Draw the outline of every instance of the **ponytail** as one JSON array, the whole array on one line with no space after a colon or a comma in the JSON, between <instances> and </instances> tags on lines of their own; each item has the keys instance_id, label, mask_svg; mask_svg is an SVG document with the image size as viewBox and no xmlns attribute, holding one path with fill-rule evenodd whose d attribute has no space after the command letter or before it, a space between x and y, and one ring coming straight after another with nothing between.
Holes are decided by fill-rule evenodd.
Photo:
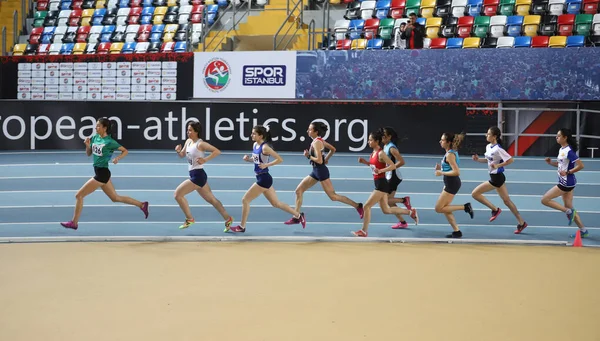
<instances>
[{"instance_id":1,"label":"ponytail","mask_svg":"<svg viewBox=\"0 0 600 341\"><path fill-rule=\"evenodd\" d=\"M446 141L451 143L451 149L457 151L462 143L465 137L465 133L463 132L456 134L450 132L446 132L445 134L444 132L445 139Z\"/></svg>"},{"instance_id":2,"label":"ponytail","mask_svg":"<svg viewBox=\"0 0 600 341\"><path fill-rule=\"evenodd\" d=\"M98 122L104 127L105 127L107 135L114 139L116 139L115 132L116 134L116 122L105 117L98 119Z\"/></svg>"},{"instance_id":3,"label":"ponytail","mask_svg":"<svg viewBox=\"0 0 600 341\"><path fill-rule=\"evenodd\" d=\"M578 150L578 145L576 137L574 137L571 130L567 128L562 128L559 130L562 136L566 137L568 145L569 145L571 149L575 152Z\"/></svg>"},{"instance_id":4,"label":"ponytail","mask_svg":"<svg viewBox=\"0 0 600 341\"><path fill-rule=\"evenodd\" d=\"M494 137L495 137L498 145L502 146L501 132L499 128L495 126L491 127L489 129Z\"/></svg>"},{"instance_id":5,"label":"ponytail","mask_svg":"<svg viewBox=\"0 0 600 341\"><path fill-rule=\"evenodd\" d=\"M263 137L264 142L268 143L270 144L272 140L271 134L269 126L258 125L253 128L257 134Z\"/></svg>"}]
</instances>

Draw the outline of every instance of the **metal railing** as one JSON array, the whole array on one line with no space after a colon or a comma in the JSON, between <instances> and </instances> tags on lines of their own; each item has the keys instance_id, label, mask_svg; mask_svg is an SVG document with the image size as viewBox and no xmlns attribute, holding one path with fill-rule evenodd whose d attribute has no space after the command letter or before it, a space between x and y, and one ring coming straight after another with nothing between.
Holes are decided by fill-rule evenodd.
<instances>
[{"instance_id":1,"label":"metal railing","mask_svg":"<svg viewBox=\"0 0 600 341\"><path fill-rule=\"evenodd\" d=\"M6 27L4 26L3 25L1 33L2 45L2 56L6 56L7 55L6 42Z\"/></svg>"},{"instance_id":2,"label":"metal railing","mask_svg":"<svg viewBox=\"0 0 600 341\"><path fill-rule=\"evenodd\" d=\"M290 9L290 2L291 0L287 1L286 9L287 15L283 22L273 37L273 50L278 50L280 49L285 50L293 40L298 31L302 28L303 20L303 15L304 7L303 0L297 0L296 4ZM283 37L278 42L278 37L286 25L288 23L288 27L283 33ZM287 41L282 46L282 44L287 37ZM290 32L295 26L293 33ZM292 34L289 38L288 36L288 35ZM291 22L290 19L294 19Z\"/></svg>"},{"instance_id":3,"label":"metal railing","mask_svg":"<svg viewBox=\"0 0 600 341\"><path fill-rule=\"evenodd\" d=\"M314 19L312 19L309 24L308 27L308 50L313 50L315 49L316 37L315 38L316 23Z\"/></svg>"},{"instance_id":4,"label":"metal railing","mask_svg":"<svg viewBox=\"0 0 600 341\"><path fill-rule=\"evenodd\" d=\"M238 6L233 1L228 5L224 11L220 12L218 16L210 27L206 26L207 20L207 13L203 12L203 20L202 41L203 51L206 51L207 46L211 46L217 37L219 39L214 45L212 51L216 51L224 42L230 32L237 29L237 25L246 17L249 16L251 9L251 1L247 0L248 5ZM225 31L218 31L219 33L215 34L208 42L207 38L210 32L216 31L214 28L219 26L225 26L229 22L221 23L222 20L229 11L231 11L232 17L232 26Z\"/></svg>"},{"instance_id":5,"label":"metal railing","mask_svg":"<svg viewBox=\"0 0 600 341\"><path fill-rule=\"evenodd\" d=\"M18 39L20 31L18 29L18 12L15 10L13 13L13 47L17 42L18 44Z\"/></svg>"},{"instance_id":6,"label":"metal railing","mask_svg":"<svg viewBox=\"0 0 600 341\"><path fill-rule=\"evenodd\" d=\"M483 110L498 111L497 125L500 129L503 136L510 136L514 137L515 155L519 155L519 137L556 137L556 134L542 134L520 133L519 116L521 112L532 111L542 111L565 112L574 112L576 116L576 125L575 134L578 145L581 141L581 138L596 139L600 140L600 135L586 135L581 133L581 113L593 113L600 114L600 111L588 109L580 109L578 104L576 109L562 108L526 107L503 107L501 102L497 107L476 107L468 108L466 109L476 111ZM507 112L514 112L514 132L506 133L502 130L505 122L504 115ZM484 134L473 134L469 133L469 135L486 135ZM579 156L579 149L577 153Z\"/></svg>"}]
</instances>

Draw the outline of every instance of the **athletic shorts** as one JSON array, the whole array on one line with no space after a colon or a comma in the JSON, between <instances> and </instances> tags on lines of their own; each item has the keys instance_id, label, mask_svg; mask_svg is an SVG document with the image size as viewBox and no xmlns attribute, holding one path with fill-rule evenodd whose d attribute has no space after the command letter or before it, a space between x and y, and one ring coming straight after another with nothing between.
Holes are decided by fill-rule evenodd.
<instances>
[{"instance_id":1,"label":"athletic shorts","mask_svg":"<svg viewBox=\"0 0 600 341\"><path fill-rule=\"evenodd\" d=\"M203 187L207 182L207 175L204 169L194 169L189 171L190 179L193 183L200 187Z\"/></svg>"},{"instance_id":2,"label":"athletic shorts","mask_svg":"<svg viewBox=\"0 0 600 341\"><path fill-rule=\"evenodd\" d=\"M378 179L374 179L375 190L387 193L389 193L389 184L386 178L378 178Z\"/></svg>"},{"instance_id":3,"label":"athletic shorts","mask_svg":"<svg viewBox=\"0 0 600 341\"><path fill-rule=\"evenodd\" d=\"M402 181L402 179L399 179L397 175L394 172L390 180L388 180L388 192L386 193L390 194L395 191L397 191L397 189L399 185Z\"/></svg>"},{"instance_id":4,"label":"athletic shorts","mask_svg":"<svg viewBox=\"0 0 600 341\"><path fill-rule=\"evenodd\" d=\"M104 184L105 184L109 181L111 177L111 173L109 169L104 167L98 167L94 166L95 175L94 178L95 180Z\"/></svg>"},{"instance_id":5,"label":"athletic shorts","mask_svg":"<svg viewBox=\"0 0 600 341\"><path fill-rule=\"evenodd\" d=\"M328 169L326 166L322 165L322 166L313 167L313 169L310 175L313 178L318 181L324 181L330 178L330 174Z\"/></svg>"},{"instance_id":6,"label":"athletic shorts","mask_svg":"<svg viewBox=\"0 0 600 341\"><path fill-rule=\"evenodd\" d=\"M256 174L256 179L257 179L256 183L261 187L268 189L273 185L273 179L271 175L267 172L263 172L265 173L260 173Z\"/></svg>"},{"instance_id":7,"label":"athletic shorts","mask_svg":"<svg viewBox=\"0 0 600 341\"><path fill-rule=\"evenodd\" d=\"M576 186L571 187L567 187L560 184L557 185L557 186L560 190L564 192L568 192L572 191L575 187Z\"/></svg>"},{"instance_id":8,"label":"athletic shorts","mask_svg":"<svg viewBox=\"0 0 600 341\"><path fill-rule=\"evenodd\" d=\"M497 188L502 187L504 184L506 180L504 173L499 173L495 174L490 174L490 178L489 183L493 186Z\"/></svg>"},{"instance_id":9,"label":"athletic shorts","mask_svg":"<svg viewBox=\"0 0 600 341\"><path fill-rule=\"evenodd\" d=\"M457 194L461 187L461 181L459 176L444 176L443 180L445 185L444 190L445 191L453 195Z\"/></svg>"}]
</instances>

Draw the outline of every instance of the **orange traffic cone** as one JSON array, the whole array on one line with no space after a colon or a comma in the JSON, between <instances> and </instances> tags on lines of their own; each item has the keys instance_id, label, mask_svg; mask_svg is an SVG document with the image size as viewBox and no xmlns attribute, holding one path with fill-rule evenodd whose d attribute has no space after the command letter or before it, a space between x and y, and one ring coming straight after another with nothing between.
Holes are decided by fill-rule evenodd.
<instances>
[{"instance_id":1,"label":"orange traffic cone","mask_svg":"<svg viewBox=\"0 0 600 341\"><path fill-rule=\"evenodd\" d=\"M578 228L578 230L575 235L575 239L573 243L573 247L581 247L583 246L581 236L581 232Z\"/></svg>"}]
</instances>

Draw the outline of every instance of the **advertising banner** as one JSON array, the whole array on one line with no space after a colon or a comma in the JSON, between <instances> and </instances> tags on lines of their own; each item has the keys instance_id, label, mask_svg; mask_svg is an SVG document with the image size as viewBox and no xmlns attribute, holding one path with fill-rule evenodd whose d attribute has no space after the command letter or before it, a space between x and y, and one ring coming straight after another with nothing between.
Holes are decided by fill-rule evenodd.
<instances>
[{"instance_id":1,"label":"advertising banner","mask_svg":"<svg viewBox=\"0 0 600 341\"><path fill-rule=\"evenodd\" d=\"M194 54L194 98L201 99L217 98L254 99L295 99L296 73L296 51L262 51L240 52L203 52Z\"/></svg>"},{"instance_id":2,"label":"advertising banner","mask_svg":"<svg viewBox=\"0 0 600 341\"><path fill-rule=\"evenodd\" d=\"M192 53L185 54L127 55L86 55L68 56L58 55L3 58L2 63L16 68L16 77L4 77L4 82L13 82L14 90L4 88L3 95L7 98L16 98L20 100L71 100L84 101L88 100L117 101L173 100L190 98L193 79L190 75L193 68ZM8 95L12 92L13 96Z\"/></svg>"},{"instance_id":3,"label":"advertising banner","mask_svg":"<svg viewBox=\"0 0 600 341\"><path fill-rule=\"evenodd\" d=\"M476 121L482 127L472 128L482 132L497 119L493 114L467 113L466 107L473 104L426 104L422 103L397 105L393 104L298 104L233 103L161 102L143 102L5 101L0 108L0 145L2 149L20 150L33 149L82 149L84 138L93 134L97 118L108 116L117 123L116 138L129 149L171 149L186 139L186 124L192 120L196 120L203 124L203 139L223 150L247 150L252 147L251 134L253 126L260 124L269 126L273 137L273 148L283 151L301 151L309 147L310 140L306 132L311 122L316 120L325 123L329 128L324 138L336 147L339 152L362 152L369 149L367 142L369 133L385 126L394 127L402 138L401 149L403 153L440 153L439 139L442 133L465 131ZM475 114L481 116L475 121Z\"/></svg>"}]
</instances>

